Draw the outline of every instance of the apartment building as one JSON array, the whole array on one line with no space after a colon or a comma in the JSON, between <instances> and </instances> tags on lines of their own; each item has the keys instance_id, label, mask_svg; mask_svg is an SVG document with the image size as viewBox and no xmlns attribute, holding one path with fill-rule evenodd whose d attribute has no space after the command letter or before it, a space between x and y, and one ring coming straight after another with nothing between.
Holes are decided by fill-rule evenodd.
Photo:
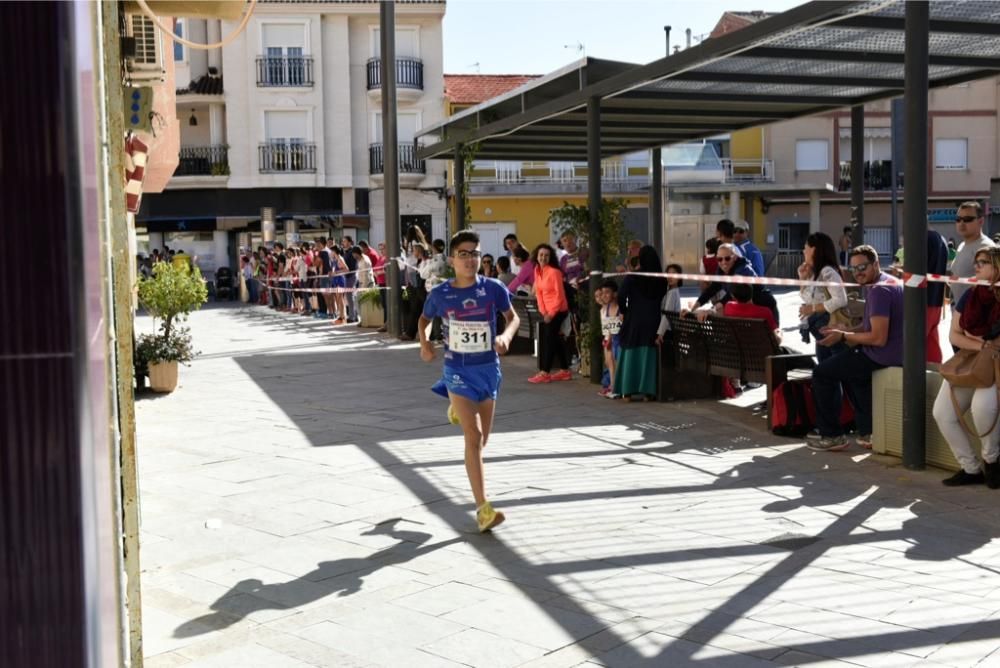
<instances>
[{"instance_id":1,"label":"apartment building","mask_svg":"<svg viewBox=\"0 0 1000 668\"><path fill-rule=\"evenodd\" d=\"M203 270L236 263L237 249L273 241L295 241L334 233L377 242L385 239L379 16L379 1L288 2L260 0L245 30L222 50L200 51L172 42L164 55L176 62L177 114L181 128L179 165L163 194L147 196L137 218L140 246L181 248L199 257ZM444 118L442 31L445 1L396 2L396 58L401 226L420 225L428 236L443 237L447 231L444 164L416 161L413 141L416 130ZM238 27L234 21L180 18L174 23L177 33L196 42L215 42Z\"/></svg>"},{"instance_id":2,"label":"apartment building","mask_svg":"<svg viewBox=\"0 0 1000 668\"><path fill-rule=\"evenodd\" d=\"M546 225L550 212L567 202L577 205L587 205L587 165L581 162L543 161L539 162L474 160L468 177L469 223L480 236L484 253L503 253L502 238L513 232L528 249L542 242L555 242L555 232ZM648 240L648 208L650 176L650 153L643 152L605 161L602 165L602 191L605 197L622 197L629 202L625 223L635 237ZM505 75L445 74L445 92L449 116L515 90L538 79L538 75L510 74Z\"/></svg>"}]
</instances>

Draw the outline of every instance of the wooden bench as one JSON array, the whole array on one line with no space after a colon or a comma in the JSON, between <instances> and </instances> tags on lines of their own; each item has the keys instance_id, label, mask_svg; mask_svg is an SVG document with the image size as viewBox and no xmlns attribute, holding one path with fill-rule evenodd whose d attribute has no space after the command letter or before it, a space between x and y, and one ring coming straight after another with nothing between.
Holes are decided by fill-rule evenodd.
<instances>
[{"instance_id":1,"label":"wooden bench","mask_svg":"<svg viewBox=\"0 0 1000 668\"><path fill-rule=\"evenodd\" d=\"M768 415L770 421L771 397L775 387L789 378L795 369L811 369L814 363L810 354L789 354L780 348L765 320L711 316L701 323L695 317L681 317L679 313L665 312L671 327L671 354L664 353L664 362L662 375L675 374L684 383L673 383L682 387L694 384L703 389L710 386L711 393L703 396L719 395L720 385L713 379L723 377L738 378L743 383L759 383L767 386Z\"/></svg>"},{"instance_id":2,"label":"wooden bench","mask_svg":"<svg viewBox=\"0 0 1000 668\"><path fill-rule=\"evenodd\" d=\"M518 317L520 322L509 352L515 354L535 354L535 341L537 333L537 325L542 319L537 307L537 303L534 298L522 297L512 297L511 300L513 309Z\"/></svg>"}]
</instances>

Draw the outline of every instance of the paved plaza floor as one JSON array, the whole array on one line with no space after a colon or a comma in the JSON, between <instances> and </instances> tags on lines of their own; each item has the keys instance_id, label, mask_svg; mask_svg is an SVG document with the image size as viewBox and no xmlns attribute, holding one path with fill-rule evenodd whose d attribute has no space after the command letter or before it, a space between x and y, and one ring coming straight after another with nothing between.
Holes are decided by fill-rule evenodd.
<instances>
[{"instance_id":1,"label":"paved plaza floor","mask_svg":"<svg viewBox=\"0 0 1000 668\"><path fill-rule=\"evenodd\" d=\"M139 395L137 409L142 528L141 545L144 651L147 667L507 667L859 665L866 666L1000 666L1000 490L943 488L941 470L915 472L856 447L840 453L814 453L797 442L768 434L763 419L740 402L626 403L602 399L584 379L535 387L524 381L535 369L531 356L508 356L493 438L486 451L488 492L509 520L493 534L476 533L459 432L445 417L446 402L428 391L441 366L419 362L417 347L365 330L257 308L211 304L189 319L201 357L181 371L180 387L171 395ZM152 330L149 318L139 317L138 331Z\"/></svg>"}]
</instances>

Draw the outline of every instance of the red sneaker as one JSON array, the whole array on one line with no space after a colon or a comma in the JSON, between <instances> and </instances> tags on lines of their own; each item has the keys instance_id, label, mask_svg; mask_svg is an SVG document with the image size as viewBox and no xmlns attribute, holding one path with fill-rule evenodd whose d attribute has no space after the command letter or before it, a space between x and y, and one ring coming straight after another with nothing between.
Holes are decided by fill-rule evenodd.
<instances>
[{"instance_id":1,"label":"red sneaker","mask_svg":"<svg viewBox=\"0 0 1000 668\"><path fill-rule=\"evenodd\" d=\"M571 371L567 370L561 370L550 375L551 381L567 381L572 380L573 376Z\"/></svg>"},{"instance_id":2,"label":"red sneaker","mask_svg":"<svg viewBox=\"0 0 1000 668\"><path fill-rule=\"evenodd\" d=\"M547 383L551 382L552 378L548 373L543 372L539 372L533 376L528 379L528 382L536 384L543 383Z\"/></svg>"}]
</instances>

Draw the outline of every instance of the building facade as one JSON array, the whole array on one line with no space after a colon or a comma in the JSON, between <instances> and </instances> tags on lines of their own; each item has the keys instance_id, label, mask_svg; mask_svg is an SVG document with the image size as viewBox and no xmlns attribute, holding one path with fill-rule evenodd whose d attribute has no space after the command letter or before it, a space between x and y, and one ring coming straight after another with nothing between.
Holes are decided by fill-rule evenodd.
<instances>
[{"instance_id":1,"label":"building facade","mask_svg":"<svg viewBox=\"0 0 1000 668\"><path fill-rule=\"evenodd\" d=\"M168 54L176 63L177 110L180 126L180 163L164 194L145 197L137 221L141 248L180 248L199 257L203 270L235 265L237 249L277 241L346 234L375 242L385 240L379 21L379 2L282 2L261 0L244 31L221 50L199 51L174 42ZM414 160L415 130L444 118L442 30L445 2L396 2L396 62L401 226L420 225L428 235L443 236L447 228L444 165ZM179 35L201 43L218 41L236 28L236 22L207 19L178 19L174 25Z\"/></svg>"}]
</instances>

